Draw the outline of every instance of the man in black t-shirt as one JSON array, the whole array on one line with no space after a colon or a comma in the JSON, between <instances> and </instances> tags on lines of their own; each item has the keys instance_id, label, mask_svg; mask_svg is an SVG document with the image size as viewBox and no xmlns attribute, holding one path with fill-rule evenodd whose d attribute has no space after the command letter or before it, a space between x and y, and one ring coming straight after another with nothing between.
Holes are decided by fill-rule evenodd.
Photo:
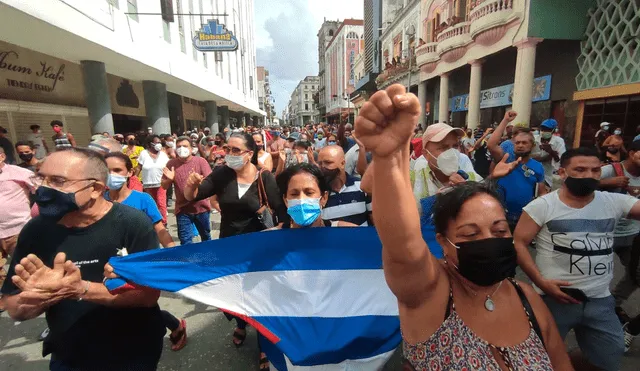
<instances>
[{"instance_id":1,"label":"man in black t-shirt","mask_svg":"<svg viewBox=\"0 0 640 371\"><path fill-rule=\"evenodd\" d=\"M147 216L139 210L107 201L103 198L108 172L106 163L100 155L90 150L71 148L50 154L40 167L35 198L41 214L26 224L20 234L8 277L1 290L0 307L4 308L13 319L22 321L34 318L45 312L50 332L43 344L43 355L51 354L51 370L120 370L155 370L161 354L165 329L157 303L159 291L144 288L112 296L102 283L104 265L120 252L134 253L159 247L157 236Z\"/></svg>"}]
</instances>

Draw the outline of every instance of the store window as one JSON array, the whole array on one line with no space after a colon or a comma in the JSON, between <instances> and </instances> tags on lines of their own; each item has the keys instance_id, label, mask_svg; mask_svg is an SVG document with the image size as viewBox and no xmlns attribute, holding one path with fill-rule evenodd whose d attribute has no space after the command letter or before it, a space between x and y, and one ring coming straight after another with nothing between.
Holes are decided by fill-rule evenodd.
<instances>
[{"instance_id":1,"label":"store window","mask_svg":"<svg viewBox=\"0 0 640 371\"><path fill-rule=\"evenodd\" d=\"M585 104L580 142L580 146L593 146L595 143L595 134L600 128L601 122L609 122L612 126L611 130L618 128L622 129L625 144L629 144L635 136L639 134L638 129L640 125L640 95L617 97L605 99L586 101Z\"/></svg>"}]
</instances>

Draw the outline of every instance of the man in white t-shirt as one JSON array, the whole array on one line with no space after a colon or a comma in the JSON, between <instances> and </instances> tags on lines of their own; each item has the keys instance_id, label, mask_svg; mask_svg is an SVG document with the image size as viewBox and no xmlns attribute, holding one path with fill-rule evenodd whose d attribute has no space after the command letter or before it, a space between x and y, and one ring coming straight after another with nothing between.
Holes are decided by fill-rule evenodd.
<instances>
[{"instance_id":1,"label":"man in white t-shirt","mask_svg":"<svg viewBox=\"0 0 640 371\"><path fill-rule=\"evenodd\" d=\"M608 288L613 277L613 241L615 224L622 218L640 220L640 203L629 195L596 191L601 173L600 162L596 148L570 148L561 158L558 174L565 181L560 189L538 198L525 206L514 235L514 242L520 266L533 282L537 291L541 293L557 324L560 334L564 338L571 329L575 330L577 340L583 354L592 365L604 370L619 370L624 349L623 329L615 313L615 301ZM537 255L535 263L526 248L535 237L537 242Z\"/></svg>"},{"instance_id":2,"label":"man in white t-shirt","mask_svg":"<svg viewBox=\"0 0 640 371\"><path fill-rule=\"evenodd\" d=\"M535 155L533 157L537 160L542 163L544 169L545 181L546 184L549 189L553 188L553 179L556 174L560 166L560 158L566 150L565 142L562 138L553 134L558 125L555 119L547 119L542 122L540 126L540 135L535 137L537 146Z\"/></svg>"},{"instance_id":3,"label":"man in white t-shirt","mask_svg":"<svg viewBox=\"0 0 640 371\"><path fill-rule=\"evenodd\" d=\"M46 156L49 151L46 142L43 138L39 125L31 125L30 128L32 132L27 136L27 140L33 143L35 150L35 156L38 160L42 160Z\"/></svg>"},{"instance_id":4,"label":"man in white t-shirt","mask_svg":"<svg viewBox=\"0 0 640 371\"><path fill-rule=\"evenodd\" d=\"M626 324L633 321L623 309L622 305L638 287L638 280L640 276L640 266L639 262L640 256L640 222L634 220L620 219L614 231L614 250L619 257L625 268L625 272L613 291L616 302L616 312L625 330L625 347L627 352L634 338L640 334L640 330L635 322L640 322L640 315L633 324ZM640 141L634 141L629 149L629 157L621 163L613 163L602 167L600 188L611 192L627 194L637 198L640 194Z\"/></svg>"}]
</instances>

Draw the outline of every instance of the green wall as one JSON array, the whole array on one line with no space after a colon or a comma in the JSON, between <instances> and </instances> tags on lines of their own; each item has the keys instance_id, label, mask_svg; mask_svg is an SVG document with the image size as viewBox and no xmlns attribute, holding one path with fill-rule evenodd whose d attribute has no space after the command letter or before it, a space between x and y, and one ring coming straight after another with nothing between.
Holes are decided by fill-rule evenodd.
<instances>
[{"instance_id":1,"label":"green wall","mask_svg":"<svg viewBox=\"0 0 640 371\"><path fill-rule=\"evenodd\" d=\"M549 39L582 40L589 20L588 15L588 9L596 6L596 0L530 0L528 36Z\"/></svg>"}]
</instances>

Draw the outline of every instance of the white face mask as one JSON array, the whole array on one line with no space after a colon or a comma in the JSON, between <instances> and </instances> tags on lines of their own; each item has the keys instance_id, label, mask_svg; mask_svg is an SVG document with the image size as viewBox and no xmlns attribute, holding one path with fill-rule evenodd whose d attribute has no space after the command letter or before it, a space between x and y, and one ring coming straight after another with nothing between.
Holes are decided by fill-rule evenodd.
<instances>
[{"instance_id":1,"label":"white face mask","mask_svg":"<svg viewBox=\"0 0 640 371\"><path fill-rule=\"evenodd\" d=\"M188 148L184 147L180 147L176 149L176 153L178 157L182 158L186 158L190 155L190 151Z\"/></svg>"},{"instance_id":2,"label":"white face mask","mask_svg":"<svg viewBox=\"0 0 640 371\"><path fill-rule=\"evenodd\" d=\"M244 156L240 155L241 156L237 156L228 154L225 157L225 159L226 165L232 169L237 170L242 168L245 164Z\"/></svg>"},{"instance_id":3,"label":"white face mask","mask_svg":"<svg viewBox=\"0 0 640 371\"><path fill-rule=\"evenodd\" d=\"M154 144L153 148L157 151L158 151L158 152L162 150L162 148L163 148L161 143L158 143Z\"/></svg>"},{"instance_id":4,"label":"white face mask","mask_svg":"<svg viewBox=\"0 0 640 371\"><path fill-rule=\"evenodd\" d=\"M620 135L623 133L619 130L615 130L614 133L616 135Z\"/></svg>"},{"instance_id":5,"label":"white face mask","mask_svg":"<svg viewBox=\"0 0 640 371\"><path fill-rule=\"evenodd\" d=\"M432 157L436 158L437 165L436 167L446 176L450 176L455 173L459 170L459 161L458 152L455 148L451 148L441 153L438 157L434 156L431 152L427 151Z\"/></svg>"},{"instance_id":6,"label":"white face mask","mask_svg":"<svg viewBox=\"0 0 640 371\"><path fill-rule=\"evenodd\" d=\"M192 155L196 155L198 152L198 148L192 148L191 153L192 151Z\"/></svg>"},{"instance_id":7,"label":"white face mask","mask_svg":"<svg viewBox=\"0 0 640 371\"><path fill-rule=\"evenodd\" d=\"M171 141L167 141L166 144L169 148L175 148L175 142Z\"/></svg>"}]
</instances>

